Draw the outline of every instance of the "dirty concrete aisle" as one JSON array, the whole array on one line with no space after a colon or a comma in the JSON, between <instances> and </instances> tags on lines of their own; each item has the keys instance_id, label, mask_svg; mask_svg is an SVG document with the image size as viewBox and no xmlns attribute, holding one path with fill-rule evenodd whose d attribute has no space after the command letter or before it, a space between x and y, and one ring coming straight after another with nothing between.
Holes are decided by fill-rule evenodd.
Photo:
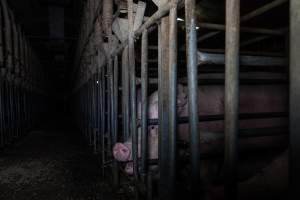
<instances>
[{"instance_id":1,"label":"dirty concrete aisle","mask_svg":"<svg viewBox=\"0 0 300 200\"><path fill-rule=\"evenodd\" d=\"M73 131L68 131L59 125L56 128L32 131L30 134L16 142L12 147L0 153L0 199L7 200L32 200L37 199L41 200L74 199L113 199L115 198L107 196L109 185L105 184L101 182L101 170L97 156L93 155L89 149L84 144L81 138Z\"/></svg>"}]
</instances>

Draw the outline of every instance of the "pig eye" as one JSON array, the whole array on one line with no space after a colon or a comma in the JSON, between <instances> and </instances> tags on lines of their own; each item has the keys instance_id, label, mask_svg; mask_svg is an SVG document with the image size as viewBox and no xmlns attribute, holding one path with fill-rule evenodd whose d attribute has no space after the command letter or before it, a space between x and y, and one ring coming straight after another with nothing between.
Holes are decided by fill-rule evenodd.
<instances>
[{"instance_id":1,"label":"pig eye","mask_svg":"<svg viewBox=\"0 0 300 200\"><path fill-rule=\"evenodd\" d=\"M152 130L156 128L154 127L153 125L151 128Z\"/></svg>"},{"instance_id":2,"label":"pig eye","mask_svg":"<svg viewBox=\"0 0 300 200\"><path fill-rule=\"evenodd\" d=\"M126 149L122 149L122 152L126 153L128 151Z\"/></svg>"}]
</instances>

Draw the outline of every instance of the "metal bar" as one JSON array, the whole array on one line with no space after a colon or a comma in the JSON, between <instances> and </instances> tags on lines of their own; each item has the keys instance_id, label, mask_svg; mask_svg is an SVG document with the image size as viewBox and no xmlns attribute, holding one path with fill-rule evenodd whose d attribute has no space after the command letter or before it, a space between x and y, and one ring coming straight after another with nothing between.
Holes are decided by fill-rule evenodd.
<instances>
[{"instance_id":1,"label":"metal bar","mask_svg":"<svg viewBox=\"0 0 300 200\"><path fill-rule=\"evenodd\" d=\"M241 120L258 119L277 118L286 118L288 117L288 113L282 112L271 112L269 113L243 113L239 114L239 119ZM201 122L220 121L224 120L224 114L220 114L222 115L199 115L198 117L198 121ZM189 123L189 117L179 117L178 120L178 124L182 124ZM159 123L159 119L148 119L148 126L153 125L158 125ZM138 119L138 125L141 125L140 121L142 120Z\"/></svg>"},{"instance_id":2,"label":"metal bar","mask_svg":"<svg viewBox=\"0 0 300 200\"><path fill-rule=\"evenodd\" d=\"M240 21L243 22L249 21L250 20L271 10L275 8L276 7L277 7L286 2L288 2L288 0L274 0L274 1L263 6L241 17Z\"/></svg>"},{"instance_id":3,"label":"metal bar","mask_svg":"<svg viewBox=\"0 0 300 200\"><path fill-rule=\"evenodd\" d=\"M147 123L148 119L148 61L147 63L148 57L148 33L145 29L142 35L141 60L142 61L141 66L141 119L141 160L142 158L141 167L141 174L143 177L144 182L147 183L146 181L148 168L147 169L148 149L148 127Z\"/></svg>"},{"instance_id":4,"label":"metal bar","mask_svg":"<svg viewBox=\"0 0 300 200\"><path fill-rule=\"evenodd\" d=\"M242 55L241 57L240 55L240 65L251 66L283 66L287 65L287 61L285 58L279 57L256 56L254 56ZM225 55L223 54L209 53L202 52L198 52L198 63L199 65L208 64L212 64L221 65L225 64Z\"/></svg>"},{"instance_id":5,"label":"metal bar","mask_svg":"<svg viewBox=\"0 0 300 200\"><path fill-rule=\"evenodd\" d=\"M4 27L5 40L4 40L6 43L5 48L6 46L5 53L5 59L6 67L9 74L11 71L13 66L12 65L12 51L11 28L9 16L8 12L8 8L6 0L5 0L1 1L1 2L3 10L4 22Z\"/></svg>"},{"instance_id":6,"label":"metal bar","mask_svg":"<svg viewBox=\"0 0 300 200\"><path fill-rule=\"evenodd\" d=\"M173 6L171 2L167 2L167 3L159 7L158 11L156 12L150 17L148 19L139 29L134 32L134 36L137 37L139 37L143 32L143 31L147 29L153 25L160 19L164 16L168 14Z\"/></svg>"},{"instance_id":7,"label":"metal bar","mask_svg":"<svg viewBox=\"0 0 300 200\"><path fill-rule=\"evenodd\" d=\"M225 62L225 125L225 153L224 157L225 177L224 188L225 186L225 198L233 200L237 198L237 159L238 155L237 150L238 131L239 95L239 42L240 38L239 34L240 30L240 0L226 0L226 23Z\"/></svg>"},{"instance_id":8,"label":"metal bar","mask_svg":"<svg viewBox=\"0 0 300 200\"><path fill-rule=\"evenodd\" d=\"M122 87L123 85L122 92L122 107L123 113L122 111L123 119L123 140L126 141L129 137L129 78L128 73L129 69L128 58L128 47L125 47L122 54Z\"/></svg>"},{"instance_id":9,"label":"metal bar","mask_svg":"<svg viewBox=\"0 0 300 200\"><path fill-rule=\"evenodd\" d=\"M191 144L190 149L191 177L191 181L192 195L199 195L200 177L200 142L200 137L198 129L198 94L198 82L197 49L197 33L196 29L195 8L195 0L185 0L185 11L186 33L186 49L187 65L188 87L188 91L189 123L189 131Z\"/></svg>"},{"instance_id":10,"label":"metal bar","mask_svg":"<svg viewBox=\"0 0 300 200\"><path fill-rule=\"evenodd\" d=\"M167 199L174 199L176 195L175 196L176 166L176 150L177 128L177 51L178 47L177 40L177 0L170 0L173 5L170 11L169 18L170 22L169 33L169 66L167 71L169 78L168 89L169 89L168 93L169 93L168 103L169 133L168 131L169 137L169 161L168 159L169 165L169 181L168 179L169 185L169 194Z\"/></svg>"},{"instance_id":11,"label":"metal bar","mask_svg":"<svg viewBox=\"0 0 300 200\"><path fill-rule=\"evenodd\" d=\"M159 10L152 15L152 16L148 18L146 22L137 30L133 33L134 38L138 38L143 32L146 29L148 29L148 33L152 32L156 27L151 27L154 25L164 16L167 15L172 7L171 3L168 3L167 1L167 3L159 7ZM115 54L119 54L124 48L124 47L128 45L128 40L125 40L112 54L112 56L115 56ZM181 8L181 4L179 2L178 4L178 8Z\"/></svg>"},{"instance_id":12,"label":"metal bar","mask_svg":"<svg viewBox=\"0 0 300 200\"><path fill-rule=\"evenodd\" d=\"M296 0L290 0L290 67L289 71L290 76L289 99L289 120L290 148L290 173L289 175L291 187L290 199L299 198L300 192L298 188L300 177L299 169L300 167L300 154L299 156L300 148L300 139L299 135L300 127L300 107L299 103L300 99L300 94L299 89L300 81L299 77L300 73L300 66L299 55L300 39L299 37L300 33L300 1Z\"/></svg>"},{"instance_id":13,"label":"metal bar","mask_svg":"<svg viewBox=\"0 0 300 200\"><path fill-rule=\"evenodd\" d=\"M168 87L169 81L168 71L169 65L169 30L170 26L169 25L170 21L169 16L161 18L161 22L158 35L159 35L159 59L158 63L159 63L158 67L159 77L159 92L158 96L159 106L159 150L159 199L172 199L172 185L169 185L170 177L169 169L170 163L169 165L170 152L169 135L170 137L169 130L169 120L168 116L169 116L168 110L169 106L169 85Z\"/></svg>"},{"instance_id":14,"label":"metal bar","mask_svg":"<svg viewBox=\"0 0 300 200\"><path fill-rule=\"evenodd\" d=\"M263 34L272 35L276 35L281 36L279 35L284 35L284 31L280 30L276 30L260 28L250 27L241 27L240 30L241 32L252 33ZM200 28L211 29L216 30L225 31L226 26L222 24L208 23L201 23L198 25Z\"/></svg>"},{"instance_id":15,"label":"metal bar","mask_svg":"<svg viewBox=\"0 0 300 200\"><path fill-rule=\"evenodd\" d=\"M113 100L112 105L113 103L113 128L114 126L113 132L114 130L112 142L113 144L117 143L117 139L118 135L117 136L118 130L118 56L115 56L114 61L113 80ZM117 187L119 182L118 165L117 161L115 160L113 163L113 182L115 187Z\"/></svg>"},{"instance_id":16,"label":"metal bar","mask_svg":"<svg viewBox=\"0 0 300 200\"><path fill-rule=\"evenodd\" d=\"M129 32L128 37L128 55L130 75L130 106L131 110L130 114L131 116L130 125L131 129L132 145L133 150L132 154L133 158L133 172L135 180L137 183L139 171L138 170L138 137L136 129L137 128L136 123L136 87L135 66L135 61L134 36L133 27L134 23L133 8L133 0L128 0L127 9L128 7L128 28ZM136 189L137 190L137 186ZM137 195L137 191L136 192Z\"/></svg>"},{"instance_id":17,"label":"metal bar","mask_svg":"<svg viewBox=\"0 0 300 200\"><path fill-rule=\"evenodd\" d=\"M101 155L102 160L101 165L102 163L102 174L103 178L105 175L105 171L104 164L106 159L105 150L105 140L106 124L105 111L106 104L105 99L106 101L105 94L105 72L104 65L101 70L100 87L101 108L101 151L102 157Z\"/></svg>"},{"instance_id":18,"label":"metal bar","mask_svg":"<svg viewBox=\"0 0 300 200\"><path fill-rule=\"evenodd\" d=\"M253 11L252 11L241 17L241 22L245 22L250 20L269 11L278 6L279 6L284 3L288 1L289 0L274 0L274 1L256 9ZM198 42L201 42L212 37L222 32L220 31L215 31L210 33L209 33L202 36L198 39Z\"/></svg>"},{"instance_id":19,"label":"metal bar","mask_svg":"<svg viewBox=\"0 0 300 200\"><path fill-rule=\"evenodd\" d=\"M267 39L271 37L269 36L267 36L263 35L265 36L261 36L253 38L252 38L248 40L241 42L240 47L243 47L256 43Z\"/></svg>"}]
</instances>

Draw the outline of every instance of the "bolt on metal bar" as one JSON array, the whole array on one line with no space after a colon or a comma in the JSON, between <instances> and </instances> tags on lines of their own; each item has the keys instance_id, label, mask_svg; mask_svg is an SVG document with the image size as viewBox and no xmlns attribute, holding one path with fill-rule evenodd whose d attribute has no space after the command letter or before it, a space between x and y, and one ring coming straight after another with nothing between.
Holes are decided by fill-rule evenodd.
<instances>
[{"instance_id":1,"label":"bolt on metal bar","mask_svg":"<svg viewBox=\"0 0 300 200\"><path fill-rule=\"evenodd\" d=\"M289 128L290 156L290 173L289 175L291 187L290 199L300 198L299 184L300 176L299 170L300 166L300 154L299 156L300 148L300 138L299 134L300 130L300 103L299 105L300 98L300 94L299 90L300 80L299 78L300 74L300 62L299 57L300 37L300 1L296 0L290 0L290 60L290 64L289 73L290 77L289 96Z\"/></svg>"},{"instance_id":2,"label":"bolt on metal bar","mask_svg":"<svg viewBox=\"0 0 300 200\"><path fill-rule=\"evenodd\" d=\"M224 157L225 177L225 198L233 200L237 198L237 156L238 124L239 102L239 56L240 24L240 0L226 0L226 23L225 64L225 153Z\"/></svg>"},{"instance_id":3,"label":"bolt on metal bar","mask_svg":"<svg viewBox=\"0 0 300 200\"><path fill-rule=\"evenodd\" d=\"M186 48L187 66L188 74L187 72L188 80L188 91L189 123L189 131L191 144L190 147L191 179L191 186L193 195L199 195L200 177L200 151L199 153L200 145L200 137L198 129L198 98L198 82L197 49L197 33L196 29L195 8L195 0L185 0L185 12L186 34Z\"/></svg>"}]
</instances>

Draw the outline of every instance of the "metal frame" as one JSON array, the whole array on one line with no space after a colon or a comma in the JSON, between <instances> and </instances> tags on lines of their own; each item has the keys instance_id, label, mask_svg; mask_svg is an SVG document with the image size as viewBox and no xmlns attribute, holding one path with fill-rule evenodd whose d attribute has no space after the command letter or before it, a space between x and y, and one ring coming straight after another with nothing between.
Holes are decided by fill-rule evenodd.
<instances>
[{"instance_id":1,"label":"metal frame","mask_svg":"<svg viewBox=\"0 0 300 200\"><path fill-rule=\"evenodd\" d=\"M150 200L152 197L152 173L149 169L148 148L148 125L159 125L159 157L158 161L159 169L159 199L173 199L176 194L176 126L180 123L189 123L190 145L191 183L191 194L199 195L201 153L198 151L200 147L200 136L198 130L198 121L208 121L225 120L225 169L226 173L225 192L227 198L236 199L237 191L236 184L238 131L238 119L286 117L288 113L256 113L252 115L248 113L238 113L239 84L255 84L272 83L267 80L255 82L251 80L243 80L239 83L239 65L258 66L264 67L273 65L280 67L287 64L286 59L282 57L264 56L239 56L239 47L273 36L281 36L286 33L286 29L273 30L260 28L246 27L240 27L240 22L245 22L287 2L287 0L275 0L241 17L239 11L239 0L227 0L226 9L226 25L203 23L199 25L200 31L204 28L218 30L207 34L197 39L195 12L195 0L187 0L183 1L169 0L163 5L158 5L158 10L134 30L134 5L132 0L127 0L128 28L128 37L115 48L108 51L100 44L96 49L99 54L104 54L106 59L103 65L99 64L96 79L92 79L94 84L97 79L97 94L93 88L93 94L86 98L85 90L89 91L89 87L95 87L95 85L85 84L92 76L86 74L83 61L86 56L87 47L96 29L95 24L101 17L105 24L104 35L99 33L100 37L108 37L108 47L112 47L112 21L119 16L119 11L113 15L112 10L112 2L108 0L99 5L95 15L83 16L82 21L83 26L77 52L79 59L75 62L79 65L75 72L82 70L83 74L77 73L77 82L74 86L74 93L78 94L79 101L76 105L81 107L77 114L80 121L80 112L87 118L80 124L84 133L89 124L90 116L99 123L92 123L92 129L96 127L99 135L92 137L95 152L101 152L102 172L104 177L110 169L113 173L113 184L118 187L120 170L116 161L112 161L112 147L116 142L131 140L132 146L135 194L137 199L144 195ZM198 72L202 66L212 64L225 65L225 116L198 116L198 86L204 84L224 84L224 80L217 80L207 83L203 80L198 80ZM186 52L189 116L185 118L177 118L176 113L177 79L177 64L181 62L177 60L177 10L185 6ZM152 48L148 43L148 37L154 30L158 30L158 42L157 47L158 59L154 60L158 66L158 77L156 83L159 95L159 119L148 119L148 89L151 82L149 78L151 70L149 64L152 60L148 58L148 50ZM198 52L197 43L201 42L220 33L225 30L226 36L226 49L215 53ZM141 116L137 116L136 85L136 69L141 69ZM257 34L262 34L259 39L239 43L239 37L240 31ZM140 67L136 62L135 42L141 37L141 54ZM248 133L240 137L256 137L261 135L253 133ZM91 110L87 108L91 102L98 102L99 106L93 105ZM140 184L146 187L146 194L142 194ZM276 84L286 84L286 80L281 82L272 80ZM139 154L139 141L141 141L141 158ZM138 134L138 128L141 128L141 134ZM85 8L85 12L89 12L89 8ZM99 114L92 113L95 109ZM121 101L122 108L118 108ZM272 135L271 131L266 135ZM85 79L80 78L82 75ZM118 120L121 116L122 120Z\"/></svg>"}]
</instances>

